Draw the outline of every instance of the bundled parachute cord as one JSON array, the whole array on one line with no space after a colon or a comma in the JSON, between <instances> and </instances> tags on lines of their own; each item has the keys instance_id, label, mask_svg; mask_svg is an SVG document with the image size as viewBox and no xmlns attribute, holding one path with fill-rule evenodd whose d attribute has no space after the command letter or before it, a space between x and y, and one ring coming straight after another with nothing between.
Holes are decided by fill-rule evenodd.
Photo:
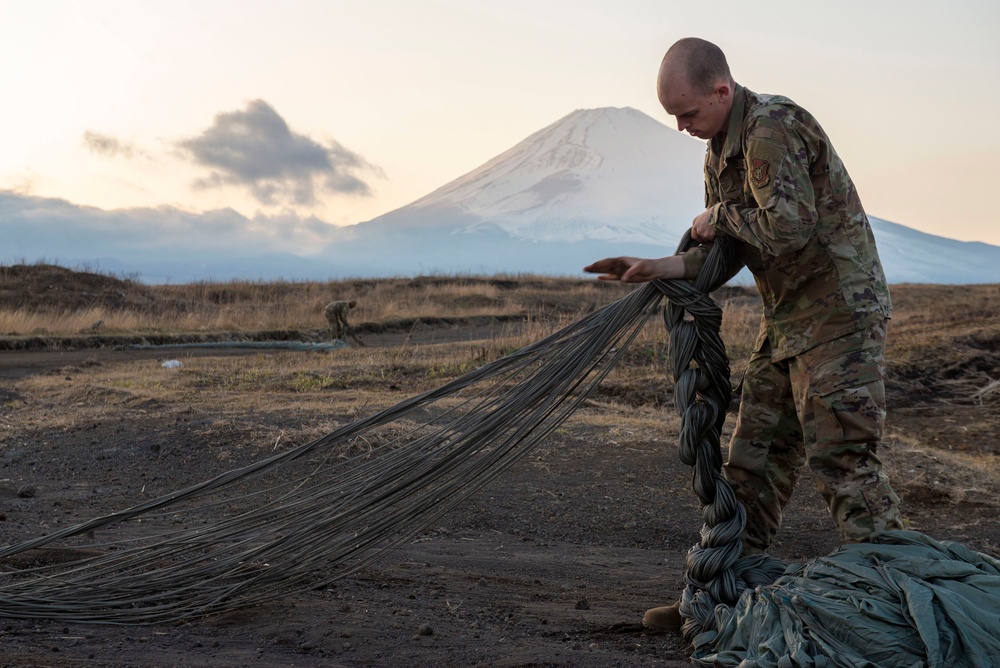
<instances>
[{"instance_id":1,"label":"bundled parachute cord","mask_svg":"<svg viewBox=\"0 0 1000 668\"><path fill-rule=\"evenodd\" d=\"M665 326L670 333L669 361L671 374L675 382L675 405L680 416L679 455L681 461L693 468L692 486L703 507L703 525L700 542L691 548L687 557L686 586L681 596L680 612L685 621L682 630L687 641L691 643L698 634L714 630L717 624L716 609L718 605L733 606L746 589L771 583L785 571L785 563L766 555L744 556L741 536L746 524L746 512L722 472L721 431L732 396L729 362L721 336L722 309L707 295L731 279L735 265L735 247L731 238L718 237L693 287L681 281L656 281L657 287L669 298L664 313ZM689 235L684 235L677 252L685 251L692 244Z\"/></svg>"},{"instance_id":2,"label":"bundled parachute cord","mask_svg":"<svg viewBox=\"0 0 1000 668\"><path fill-rule=\"evenodd\" d=\"M648 285L523 349L454 380L299 447L133 507L0 550L0 568L4 558L41 547L100 548L104 553L68 563L0 572L0 616L121 624L165 623L264 602L328 584L363 567L416 534L506 470L558 427L615 366L663 298L658 286ZM378 444L357 454L344 454L374 441ZM102 540L87 542L96 531Z\"/></svg>"}]
</instances>

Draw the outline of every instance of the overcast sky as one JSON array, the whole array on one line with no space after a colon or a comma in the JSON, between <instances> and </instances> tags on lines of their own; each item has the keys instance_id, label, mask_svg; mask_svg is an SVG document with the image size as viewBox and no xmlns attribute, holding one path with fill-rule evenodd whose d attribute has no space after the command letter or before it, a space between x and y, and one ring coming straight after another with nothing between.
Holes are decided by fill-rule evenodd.
<instances>
[{"instance_id":1,"label":"overcast sky","mask_svg":"<svg viewBox=\"0 0 1000 668\"><path fill-rule=\"evenodd\" d=\"M1000 150L1000 4L992 0L847 0L794 3L544 0L326 0L0 1L0 188L107 209L173 206L192 213L229 207L248 217L312 216L336 225L357 223L402 206L485 162L536 131L578 108L632 106L670 125L653 92L656 72L664 50L679 37L700 35L725 49L736 80L756 91L785 94L815 113L851 171L868 213L933 234L1000 245L998 210L985 196L996 188Z\"/></svg>"}]
</instances>

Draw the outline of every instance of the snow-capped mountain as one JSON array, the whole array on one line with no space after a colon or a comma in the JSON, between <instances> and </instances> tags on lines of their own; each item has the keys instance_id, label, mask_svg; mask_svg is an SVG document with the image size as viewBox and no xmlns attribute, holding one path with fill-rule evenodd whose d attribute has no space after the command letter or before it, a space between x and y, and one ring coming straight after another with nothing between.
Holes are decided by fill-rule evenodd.
<instances>
[{"instance_id":1,"label":"snow-capped mountain","mask_svg":"<svg viewBox=\"0 0 1000 668\"><path fill-rule=\"evenodd\" d=\"M363 271L363 267L392 267L398 274L433 273L531 272L572 275L594 260L613 255L661 256L673 253L683 233L704 206L702 172L705 144L681 133L630 107L575 110L474 170L406 206L354 227L328 249L340 272ZM956 283L1000 282L1000 247L942 238L871 216L880 252L890 282ZM741 281L752 280L744 271Z\"/></svg>"},{"instance_id":2,"label":"snow-capped mountain","mask_svg":"<svg viewBox=\"0 0 1000 668\"><path fill-rule=\"evenodd\" d=\"M702 196L700 170L690 168L701 163L704 145L666 127L634 108L578 110L534 134L482 166L378 221L396 224L417 218L435 220L441 226L451 211L494 225L514 239L537 242L572 242L591 239L661 243L672 241L690 222L691 204L696 206Z\"/></svg>"},{"instance_id":3,"label":"snow-capped mountain","mask_svg":"<svg viewBox=\"0 0 1000 668\"><path fill-rule=\"evenodd\" d=\"M583 266L603 257L623 255L654 257L672 254L694 216L703 209L702 163L705 145L630 107L577 110L533 134L480 167L409 204L370 221L342 228L292 214L248 219L232 209L192 213L173 208L104 210L0 189L0 262L45 260L104 269L135 276L147 282L244 279L326 280L331 278L410 276L420 274L532 273L580 277ZM956 283L1000 283L1000 250L998 246L945 239L876 218L870 218L889 282Z\"/></svg>"}]
</instances>

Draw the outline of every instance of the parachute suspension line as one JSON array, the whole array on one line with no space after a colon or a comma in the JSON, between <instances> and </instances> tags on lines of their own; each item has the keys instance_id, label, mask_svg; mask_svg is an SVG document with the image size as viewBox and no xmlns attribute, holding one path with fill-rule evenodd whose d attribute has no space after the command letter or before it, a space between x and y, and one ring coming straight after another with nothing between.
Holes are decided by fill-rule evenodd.
<instances>
[{"instance_id":1,"label":"parachute suspension line","mask_svg":"<svg viewBox=\"0 0 1000 668\"><path fill-rule=\"evenodd\" d=\"M746 512L722 472L721 431L732 396L729 361L720 334L723 310L707 295L731 279L736 251L731 239L719 236L715 242L694 285L681 281L656 281L655 285L668 298L663 321L669 333L669 367L675 383L675 404L680 415L679 456L682 462L693 467L693 488L703 507L703 525L700 542L692 547L687 556L686 585L681 597L680 612L685 621L682 630L687 641L691 643L698 634L717 629L716 605L734 606L747 587L770 584L784 572L786 564L767 555L742 556L743 547L741 538L746 522ZM685 235L677 252L687 249L691 243L689 235Z\"/></svg>"},{"instance_id":2,"label":"parachute suspension line","mask_svg":"<svg viewBox=\"0 0 1000 668\"><path fill-rule=\"evenodd\" d=\"M266 602L335 582L408 540L506 470L563 423L619 361L664 296L658 288L648 285L537 342L450 382L296 448L124 510L14 545L0 546L0 616L130 625L166 623ZM98 549L99 554L67 563L15 570L5 569L2 559L41 546Z\"/></svg>"}]
</instances>

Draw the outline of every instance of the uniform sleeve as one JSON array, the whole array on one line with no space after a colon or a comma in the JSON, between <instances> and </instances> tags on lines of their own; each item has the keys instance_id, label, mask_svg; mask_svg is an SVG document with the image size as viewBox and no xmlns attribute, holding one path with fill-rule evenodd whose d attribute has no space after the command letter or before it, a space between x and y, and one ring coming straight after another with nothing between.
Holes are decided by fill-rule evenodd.
<instances>
[{"instance_id":1,"label":"uniform sleeve","mask_svg":"<svg viewBox=\"0 0 1000 668\"><path fill-rule=\"evenodd\" d=\"M746 172L744 188L751 190L752 198L745 198L748 203L756 203L756 207L747 208L742 202L725 200L715 205L711 222L718 232L736 237L769 255L776 256L796 251L802 248L813 233L818 218L809 170L809 153L806 143L795 133L780 125L774 127L758 126L750 131L745 152Z\"/></svg>"},{"instance_id":2,"label":"uniform sleeve","mask_svg":"<svg viewBox=\"0 0 1000 668\"><path fill-rule=\"evenodd\" d=\"M683 260L684 270L683 279L695 279L698 275L706 260L709 251L711 247L710 245L700 245L694 246L680 254Z\"/></svg>"},{"instance_id":3,"label":"uniform sleeve","mask_svg":"<svg viewBox=\"0 0 1000 668\"><path fill-rule=\"evenodd\" d=\"M683 262L684 272L682 278L688 280L693 280L697 278L706 262L714 243L695 245L679 254ZM742 261L738 257L733 259L734 264L725 269L732 278L744 266Z\"/></svg>"}]
</instances>

